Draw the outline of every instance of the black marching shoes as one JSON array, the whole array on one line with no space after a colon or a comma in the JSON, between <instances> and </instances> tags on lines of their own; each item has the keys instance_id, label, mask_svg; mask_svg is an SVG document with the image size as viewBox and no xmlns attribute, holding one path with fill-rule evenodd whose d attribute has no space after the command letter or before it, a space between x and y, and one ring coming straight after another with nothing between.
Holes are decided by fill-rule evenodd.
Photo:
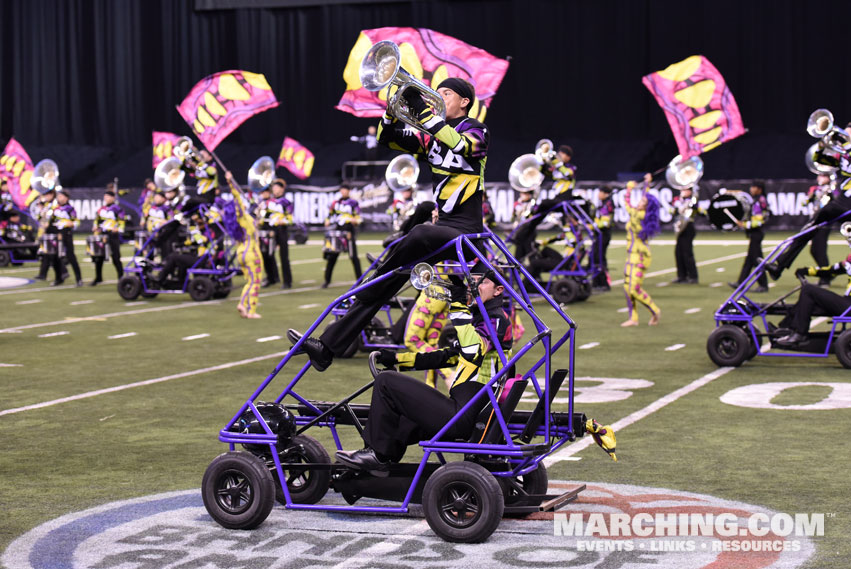
<instances>
[{"instance_id":1,"label":"black marching shoes","mask_svg":"<svg viewBox=\"0 0 851 569\"><path fill-rule=\"evenodd\" d=\"M367 447L363 449L354 451L336 451L336 459L343 464L357 470L361 470L368 471L377 476L386 476L390 466L390 461L383 461L378 457L373 449Z\"/></svg>"},{"instance_id":2,"label":"black marching shoes","mask_svg":"<svg viewBox=\"0 0 851 569\"><path fill-rule=\"evenodd\" d=\"M308 337L304 341L300 349L296 354L306 353L315 369L321 372L328 368L333 361L333 354L320 340ZM302 333L290 328L287 332L287 338L292 344L296 344L302 337Z\"/></svg>"}]
</instances>

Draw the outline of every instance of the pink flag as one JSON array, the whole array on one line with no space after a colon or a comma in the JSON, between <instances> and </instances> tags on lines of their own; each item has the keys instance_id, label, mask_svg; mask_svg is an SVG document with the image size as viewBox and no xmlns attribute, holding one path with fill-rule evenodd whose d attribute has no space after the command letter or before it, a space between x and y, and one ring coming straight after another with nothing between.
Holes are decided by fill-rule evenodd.
<instances>
[{"instance_id":1,"label":"pink flag","mask_svg":"<svg viewBox=\"0 0 851 569\"><path fill-rule=\"evenodd\" d=\"M336 108L359 117L377 117L382 115L386 107L387 89L373 93L363 88L359 76L359 69L363 58L371 46L382 40L391 40L399 46L402 58L402 67L434 90L447 77L458 77L468 81L475 87L476 99L469 116L482 120L507 70L509 61L498 58L479 48L472 46L452 37L428 29L386 27L376 29L362 30L351 52L343 74L346 85L346 90Z\"/></svg>"},{"instance_id":2,"label":"pink flag","mask_svg":"<svg viewBox=\"0 0 851 569\"><path fill-rule=\"evenodd\" d=\"M263 111L277 106L278 102L264 75L240 70L222 71L208 76L195 85L177 108L181 115L208 150L213 151L219 143L248 118Z\"/></svg>"},{"instance_id":3,"label":"pink flag","mask_svg":"<svg viewBox=\"0 0 851 569\"><path fill-rule=\"evenodd\" d=\"M38 196L38 192L30 188L30 181L34 167L32 161L23 147L15 139L11 137L0 157L0 178L6 179L14 202L20 209L27 206Z\"/></svg>"},{"instance_id":4,"label":"pink flag","mask_svg":"<svg viewBox=\"0 0 851 569\"><path fill-rule=\"evenodd\" d=\"M704 56L694 55L663 70L644 76L641 81L650 90L665 113L677 142L679 152L683 159L705 152L725 142L743 134L745 130L738 107L732 94L718 70Z\"/></svg>"},{"instance_id":5,"label":"pink flag","mask_svg":"<svg viewBox=\"0 0 851 569\"><path fill-rule=\"evenodd\" d=\"M166 132L153 131L153 163L152 163L154 170L164 160L173 156L173 149L180 137L174 133Z\"/></svg>"},{"instance_id":6,"label":"pink flag","mask_svg":"<svg viewBox=\"0 0 851 569\"><path fill-rule=\"evenodd\" d=\"M297 141L289 137L285 137L279 157L277 161L277 166L281 166L286 168L293 174L301 179L307 179L311 174L314 162L314 154Z\"/></svg>"}]
</instances>

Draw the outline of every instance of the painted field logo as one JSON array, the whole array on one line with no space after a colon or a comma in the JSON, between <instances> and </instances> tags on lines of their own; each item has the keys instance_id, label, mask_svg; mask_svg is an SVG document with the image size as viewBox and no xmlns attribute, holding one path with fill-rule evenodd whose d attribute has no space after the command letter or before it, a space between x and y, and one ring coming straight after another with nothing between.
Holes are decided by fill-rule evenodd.
<instances>
[{"instance_id":1,"label":"painted field logo","mask_svg":"<svg viewBox=\"0 0 851 569\"><path fill-rule=\"evenodd\" d=\"M582 516L582 530L574 524L571 536L553 530L564 524L550 512L521 520L504 519L495 533L483 544L449 544L436 537L422 518L290 511L277 506L264 524L254 531L232 531L221 528L206 513L197 490L165 494L110 504L62 517L35 528L12 543L0 560L7 569L134 568L143 569L284 567L409 568L430 568L471 565L490 568L517 567L601 568L616 569L649 566L674 569L797 568L811 557L815 548L810 538L793 534L778 538L772 534L772 519L785 519L764 508L693 493L623 485L587 483L589 488L565 512ZM757 519L770 531L760 536L657 536L654 524L657 514L666 515L701 515L732 515L723 519L739 530L741 520ZM614 514L631 518L648 513L640 528L652 528L652 536L606 537L598 533L586 535L587 523L596 517L608 524ZM712 547L711 543L768 542L777 539L797 542L796 549L756 552ZM574 487L576 483L551 482L551 492ZM325 500L334 502L340 496L330 493Z\"/></svg>"}]
</instances>

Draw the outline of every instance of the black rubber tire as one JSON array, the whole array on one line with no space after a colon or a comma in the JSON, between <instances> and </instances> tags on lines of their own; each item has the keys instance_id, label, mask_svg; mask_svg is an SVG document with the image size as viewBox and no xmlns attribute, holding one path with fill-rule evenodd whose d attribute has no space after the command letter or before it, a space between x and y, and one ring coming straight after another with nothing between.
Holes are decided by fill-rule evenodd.
<instances>
[{"instance_id":1,"label":"black rubber tire","mask_svg":"<svg viewBox=\"0 0 851 569\"><path fill-rule=\"evenodd\" d=\"M251 453L243 451L231 451L216 457L206 469L202 482L202 496L205 507L212 518L223 527L230 529L252 529L260 525L268 516L275 502L275 483L269 470L263 461Z\"/></svg>"},{"instance_id":2,"label":"black rubber tire","mask_svg":"<svg viewBox=\"0 0 851 569\"><path fill-rule=\"evenodd\" d=\"M228 279L230 280L225 281L221 281L216 284L215 290L213 294L213 298L218 299L222 299L227 298L230 294L232 290L232 280Z\"/></svg>"},{"instance_id":3,"label":"black rubber tire","mask_svg":"<svg viewBox=\"0 0 851 569\"><path fill-rule=\"evenodd\" d=\"M851 328L842 332L834 341L833 348L839 361L843 366L843 367L851 369Z\"/></svg>"},{"instance_id":4,"label":"black rubber tire","mask_svg":"<svg viewBox=\"0 0 851 569\"><path fill-rule=\"evenodd\" d=\"M433 531L445 541L457 543L476 543L485 541L498 527L504 511L504 500L500 484L484 467L472 462L463 461L449 463L437 469L426 481L423 493L422 505L427 522Z\"/></svg>"},{"instance_id":5,"label":"black rubber tire","mask_svg":"<svg viewBox=\"0 0 851 569\"><path fill-rule=\"evenodd\" d=\"M141 292L140 295L142 297L148 299L156 298L159 294L155 292Z\"/></svg>"},{"instance_id":6,"label":"black rubber tire","mask_svg":"<svg viewBox=\"0 0 851 569\"><path fill-rule=\"evenodd\" d=\"M733 325L722 325L714 330L709 336L707 342L707 351L710 358L715 364L721 367L729 366L738 368L749 356L752 349L751 344L752 340L741 327Z\"/></svg>"},{"instance_id":7,"label":"black rubber tire","mask_svg":"<svg viewBox=\"0 0 851 569\"><path fill-rule=\"evenodd\" d=\"M293 504L314 504L320 501L326 494L330 486L331 470L302 470L292 469L283 473L287 476L287 484ZM289 463L293 462L331 464L330 456L322 445L315 439L306 435L298 435L292 439L291 446L300 445L303 450L292 452L282 452L280 458ZM271 474L275 480L276 494L276 500L283 505L287 503L277 474L274 469Z\"/></svg>"},{"instance_id":8,"label":"black rubber tire","mask_svg":"<svg viewBox=\"0 0 851 569\"><path fill-rule=\"evenodd\" d=\"M117 289L120 296L125 300L132 301L138 298L142 290L142 283L138 276L134 274L121 276L118 282Z\"/></svg>"},{"instance_id":9,"label":"black rubber tire","mask_svg":"<svg viewBox=\"0 0 851 569\"><path fill-rule=\"evenodd\" d=\"M569 304L577 300L579 295L579 285L573 278L562 278L553 282L550 291L552 297L560 304Z\"/></svg>"},{"instance_id":10,"label":"black rubber tire","mask_svg":"<svg viewBox=\"0 0 851 569\"><path fill-rule=\"evenodd\" d=\"M194 301L201 302L209 300L212 298L214 292L215 286L211 279L205 276L199 275L194 277L189 281L188 290L190 296Z\"/></svg>"},{"instance_id":11,"label":"black rubber tire","mask_svg":"<svg viewBox=\"0 0 851 569\"><path fill-rule=\"evenodd\" d=\"M591 282L587 280L582 281L578 282L579 289L577 295L577 301L585 301L590 297L592 293L592 289Z\"/></svg>"},{"instance_id":12,"label":"black rubber tire","mask_svg":"<svg viewBox=\"0 0 851 569\"><path fill-rule=\"evenodd\" d=\"M9 252L5 250L0 250L0 267L4 267L9 265L11 261L11 256Z\"/></svg>"},{"instance_id":13,"label":"black rubber tire","mask_svg":"<svg viewBox=\"0 0 851 569\"><path fill-rule=\"evenodd\" d=\"M501 487L506 505L511 504L514 497L523 493L530 494L546 494L548 489L548 476L546 466L540 462L537 469L523 476L508 478L501 477L497 479ZM524 517L529 514L505 514L505 517Z\"/></svg>"}]
</instances>

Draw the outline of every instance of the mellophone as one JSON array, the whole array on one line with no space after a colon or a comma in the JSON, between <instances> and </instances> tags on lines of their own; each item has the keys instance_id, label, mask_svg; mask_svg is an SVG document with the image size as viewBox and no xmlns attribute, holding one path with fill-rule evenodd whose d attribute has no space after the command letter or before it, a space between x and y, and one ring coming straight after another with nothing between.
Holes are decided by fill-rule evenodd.
<instances>
[{"instance_id":1,"label":"mellophone","mask_svg":"<svg viewBox=\"0 0 851 569\"><path fill-rule=\"evenodd\" d=\"M277 245L275 231L273 230L258 230L257 234L260 249L263 254L270 255L274 255Z\"/></svg>"},{"instance_id":2,"label":"mellophone","mask_svg":"<svg viewBox=\"0 0 851 569\"><path fill-rule=\"evenodd\" d=\"M38 255L58 255L61 257L65 257L65 247L58 233L46 233L38 238Z\"/></svg>"},{"instance_id":3,"label":"mellophone","mask_svg":"<svg viewBox=\"0 0 851 569\"><path fill-rule=\"evenodd\" d=\"M751 196L745 192L739 191L731 191L723 189L713 196L707 209L707 217L710 224L718 230L727 231L738 229L738 222L744 222L749 216L752 204Z\"/></svg>"},{"instance_id":4,"label":"mellophone","mask_svg":"<svg viewBox=\"0 0 851 569\"><path fill-rule=\"evenodd\" d=\"M92 259L99 258L109 259L109 250L107 246L107 235L90 235L86 237L86 250L88 254Z\"/></svg>"},{"instance_id":5,"label":"mellophone","mask_svg":"<svg viewBox=\"0 0 851 569\"><path fill-rule=\"evenodd\" d=\"M330 253L337 253L337 254L348 251L350 235L348 231L336 230L326 230L323 249L323 254Z\"/></svg>"}]
</instances>

